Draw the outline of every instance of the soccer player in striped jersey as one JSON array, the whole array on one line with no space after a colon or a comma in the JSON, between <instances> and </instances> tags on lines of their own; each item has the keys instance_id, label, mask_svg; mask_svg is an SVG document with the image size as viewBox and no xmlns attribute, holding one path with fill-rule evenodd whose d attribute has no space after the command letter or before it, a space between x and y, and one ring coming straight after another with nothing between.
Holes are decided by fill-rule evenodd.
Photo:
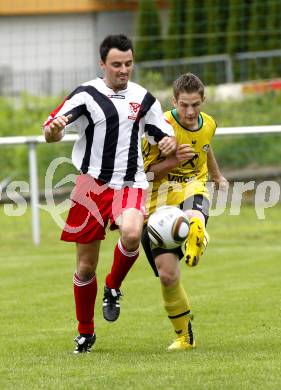
<instances>
[{"instance_id":1,"label":"soccer player in striped jersey","mask_svg":"<svg viewBox=\"0 0 281 390\"><path fill-rule=\"evenodd\" d=\"M176 144L172 127L165 120L159 102L144 88L129 80L133 67L133 44L125 35L112 35L105 38L100 47L100 64L104 74L104 78L97 78L83 84L74 90L57 109L52 112L44 125L46 142L59 142L67 131L77 131L78 139L73 146L72 159L74 165L80 173L76 182L75 190L72 196L72 205L61 238L62 240L75 242L77 250L77 269L74 275L74 293L79 335L75 338L76 346L75 353L89 352L96 339L94 327L94 311L97 288L96 270L99 258L100 243L105 237L105 228L109 222L111 229L119 227L120 238L115 247L112 268L105 281L103 304L103 315L106 320L114 321L118 318L120 310L119 298L121 294L119 287L138 256L145 211L145 201L148 185L144 169L141 145L141 138L144 134L149 143L158 145L163 154L167 155L175 150Z\"/></svg>"},{"instance_id":2,"label":"soccer player in striped jersey","mask_svg":"<svg viewBox=\"0 0 281 390\"><path fill-rule=\"evenodd\" d=\"M155 273L160 279L164 306L177 336L176 340L169 346L168 350L183 350L192 349L195 345L191 323L190 305L185 291L180 280L180 271L179 260L183 258L189 266L196 266L207 242L207 233L205 229L209 213L209 196L206 184L208 177L208 172L216 188L226 189L227 181L222 175L218 166L211 147L211 141L216 129L216 122L212 117L201 111L204 100L204 85L198 77L189 73L181 76L174 82L173 89L174 95L173 100L175 108L165 113L166 120L173 126L178 145L175 153L168 156L163 156L162 152L155 146L144 141L143 149L145 165L145 169L153 179L151 192L147 206L150 214L158 207L165 205L172 205L177 206L184 210L189 219L190 230L183 248L170 249L163 249L155 247L150 243L146 227L143 233L142 242L147 258Z\"/></svg>"}]
</instances>

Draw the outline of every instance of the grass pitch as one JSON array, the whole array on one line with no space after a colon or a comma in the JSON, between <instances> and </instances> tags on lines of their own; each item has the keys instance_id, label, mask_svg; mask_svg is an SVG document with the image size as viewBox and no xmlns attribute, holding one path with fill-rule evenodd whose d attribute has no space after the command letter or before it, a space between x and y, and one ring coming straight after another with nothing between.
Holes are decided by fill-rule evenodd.
<instances>
[{"instance_id":1,"label":"grass pitch","mask_svg":"<svg viewBox=\"0 0 281 390\"><path fill-rule=\"evenodd\" d=\"M197 347L194 351L168 353L166 349L174 335L161 303L159 282L152 274L143 254L133 268L123 285L124 296L119 320L115 323L108 323L102 319L101 301L104 278L109 269L117 236L110 232L102 247L98 272L99 290L95 316L97 341L91 354L79 356L73 354L76 325L72 292L72 277L75 266L75 246L58 241L60 230L45 211L41 211L42 231L42 244L35 248L31 241L29 212L21 217L7 217L0 208L1 234L0 284L1 296L0 318L1 322L0 389L111 389L132 389L136 390L157 389L165 390L188 389L281 389L280 370L280 279L281 269L280 222L281 206L266 210L266 220L257 220L254 208L243 206L240 216L230 216L227 212L221 216L211 218L208 229L212 240L206 254L196 268L190 269L182 263L182 280L187 290L195 317L193 324Z\"/></svg>"}]
</instances>

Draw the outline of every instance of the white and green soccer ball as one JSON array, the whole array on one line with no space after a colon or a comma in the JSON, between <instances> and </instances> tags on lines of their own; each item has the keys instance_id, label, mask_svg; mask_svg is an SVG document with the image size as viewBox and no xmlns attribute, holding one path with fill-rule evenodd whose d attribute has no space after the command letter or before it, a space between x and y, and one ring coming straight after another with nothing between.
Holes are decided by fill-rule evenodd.
<instances>
[{"instance_id":1,"label":"white and green soccer ball","mask_svg":"<svg viewBox=\"0 0 281 390\"><path fill-rule=\"evenodd\" d=\"M164 206L159 208L153 213L150 216L147 223L147 228L149 237L152 243L158 247L168 249L172 249L181 246L186 239L189 231L189 224L188 219L184 212L178 208L174 206Z\"/></svg>"}]
</instances>

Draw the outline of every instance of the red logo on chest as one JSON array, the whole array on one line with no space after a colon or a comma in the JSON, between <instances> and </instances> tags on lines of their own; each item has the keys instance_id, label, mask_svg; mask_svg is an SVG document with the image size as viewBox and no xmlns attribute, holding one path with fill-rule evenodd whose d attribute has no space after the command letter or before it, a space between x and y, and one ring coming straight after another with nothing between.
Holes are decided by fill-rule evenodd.
<instances>
[{"instance_id":1,"label":"red logo on chest","mask_svg":"<svg viewBox=\"0 0 281 390\"><path fill-rule=\"evenodd\" d=\"M135 120L136 119L139 112L139 110L141 106L141 105L142 104L131 102L129 104L130 116L129 114L128 119L130 119Z\"/></svg>"}]
</instances>

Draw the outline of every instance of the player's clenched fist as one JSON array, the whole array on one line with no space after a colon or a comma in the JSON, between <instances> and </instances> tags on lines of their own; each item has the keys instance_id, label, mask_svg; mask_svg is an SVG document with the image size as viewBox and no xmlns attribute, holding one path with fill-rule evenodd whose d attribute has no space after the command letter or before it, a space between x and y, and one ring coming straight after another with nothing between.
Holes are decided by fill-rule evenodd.
<instances>
[{"instance_id":1,"label":"player's clenched fist","mask_svg":"<svg viewBox=\"0 0 281 390\"><path fill-rule=\"evenodd\" d=\"M158 144L158 148L161 150L162 154L166 156L172 153L176 150L176 145L177 145L175 137L173 137L165 136Z\"/></svg>"},{"instance_id":2,"label":"player's clenched fist","mask_svg":"<svg viewBox=\"0 0 281 390\"><path fill-rule=\"evenodd\" d=\"M67 117L63 115L58 117L51 121L44 129L45 137L47 142L51 142L58 141L62 138L62 132L72 116L70 113Z\"/></svg>"},{"instance_id":3,"label":"player's clenched fist","mask_svg":"<svg viewBox=\"0 0 281 390\"><path fill-rule=\"evenodd\" d=\"M52 133L56 133L63 130L68 123L70 118L72 117L71 113L70 115L66 116L63 115L54 119L49 125L49 128Z\"/></svg>"},{"instance_id":4,"label":"player's clenched fist","mask_svg":"<svg viewBox=\"0 0 281 390\"><path fill-rule=\"evenodd\" d=\"M193 147L192 147L188 144L179 144L176 151L176 159L180 162L186 161L192 159L195 155L195 151Z\"/></svg>"}]
</instances>

